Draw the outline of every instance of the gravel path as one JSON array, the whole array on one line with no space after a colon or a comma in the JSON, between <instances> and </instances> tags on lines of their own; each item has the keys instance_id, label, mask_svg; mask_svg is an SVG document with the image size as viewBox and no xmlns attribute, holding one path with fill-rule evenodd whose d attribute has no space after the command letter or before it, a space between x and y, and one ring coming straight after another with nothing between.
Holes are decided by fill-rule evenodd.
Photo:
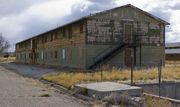
<instances>
[{"instance_id":1,"label":"gravel path","mask_svg":"<svg viewBox=\"0 0 180 107\"><path fill-rule=\"evenodd\" d=\"M71 96L62 92L56 92L56 89L47 86L43 84L42 84L36 80L31 79L22 77L14 73L9 70L5 69L4 67L0 66L0 106L3 107L87 107L87 105L82 101Z\"/></svg>"},{"instance_id":2,"label":"gravel path","mask_svg":"<svg viewBox=\"0 0 180 107\"><path fill-rule=\"evenodd\" d=\"M42 76L43 75L48 73L57 72L58 72L58 69L52 68L47 68L34 66L22 64L17 64L13 62L8 62L10 63L6 62L2 63L0 61L0 65L8 69L9 69L14 72L18 74L23 75L23 76L32 78L36 79L40 79Z\"/></svg>"}]
</instances>

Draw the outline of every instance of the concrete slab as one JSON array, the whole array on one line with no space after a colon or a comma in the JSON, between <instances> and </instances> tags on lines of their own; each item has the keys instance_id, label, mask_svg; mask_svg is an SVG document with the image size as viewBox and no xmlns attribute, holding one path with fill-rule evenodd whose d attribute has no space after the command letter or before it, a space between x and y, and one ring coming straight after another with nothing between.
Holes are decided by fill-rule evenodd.
<instances>
[{"instance_id":1,"label":"concrete slab","mask_svg":"<svg viewBox=\"0 0 180 107\"><path fill-rule=\"evenodd\" d=\"M78 84L74 87L81 90L87 89L86 90L87 94L92 97L96 98L101 99L106 96L110 96L109 95L116 92L117 93L128 94L130 96L141 96L142 92L142 88L141 87L133 86L122 84L117 83L113 82L98 82L94 83L82 84Z\"/></svg>"}]
</instances>

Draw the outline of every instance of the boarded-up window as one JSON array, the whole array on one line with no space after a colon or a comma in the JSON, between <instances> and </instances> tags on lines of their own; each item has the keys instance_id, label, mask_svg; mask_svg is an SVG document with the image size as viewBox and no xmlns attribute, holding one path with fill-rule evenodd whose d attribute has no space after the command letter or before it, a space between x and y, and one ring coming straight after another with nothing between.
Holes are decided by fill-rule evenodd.
<instances>
[{"instance_id":1,"label":"boarded-up window","mask_svg":"<svg viewBox=\"0 0 180 107\"><path fill-rule=\"evenodd\" d=\"M41 55L41 59L45 58L44 57L44 54L42 50Z\"/></svg>"},{"instance_id":2,"label":"boarded-up window","mask_svg":"<svg viewBox=\"0 0 180 107\"><path fill-rule=\"evenodd\" d=\"M69 60L72 60L72 50L69 49L68 54Z\"/></svg>"},{"instance_id":3,"label":"boarded-up window","mask_svg":"<svg viewBox=\"0 0 180 107\"><path fill-rule=\"evenodd\" d=\"M65 49L62 49L62 59L65 59Z\"/></svg>"},{"instance_id":4,"label":"boarded-up window","mask_svg":"<svg viewBox=\"0 0 180 107\"><path fill-rule=\"evenodd\" d=\"M80 47L79 50L79 56L82 57L83 55L83 47Z\"/></svg>"}]
</instances>

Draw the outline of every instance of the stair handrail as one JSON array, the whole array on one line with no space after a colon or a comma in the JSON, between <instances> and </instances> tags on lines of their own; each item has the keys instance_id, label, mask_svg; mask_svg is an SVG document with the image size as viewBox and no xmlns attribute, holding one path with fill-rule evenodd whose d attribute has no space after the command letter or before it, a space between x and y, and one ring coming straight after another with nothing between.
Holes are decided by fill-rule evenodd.
<instances>
[{"instance_id":1,"label":"stair handrail","mask_svg":"<svg viewBox=\"0 0 180 107\"><path fill-rule=\"evenodd\" d=\"M93 59L94 62L96 62L96 60L100 59L100 58L104 57L106 54L109 54L109 52L108 53L104 53L107 52L107 50L110 50L111 53L111 50L113 50L126 43L125 42L126 40L124 40L122 39L121 41L117 41L121 43L114 47L114 45L112 45L109 47L100 52L98 55L96 55ZM102 56L102 57L98 58L99 56ZM127 39L127 40L129 40ZM113 47L114 47L114 48ZM103 54L104 54L104 55Z\"/></svg>"},{"instance_id":2,"label":"stair handrail","mask_svg":"<svg viewBox=\"0 0 180 107\"><path fill-rule=\"evenodd\" d=\"M121 43L119 44L115 47L113 46L115 45L112 45L102 51L97 55L93 58L94 63L96 63L102 59L103 61L103 57L104 57L109 54L113 51L120 47L120 46L124 46L122 47L127 46L131 44L135 44L136 45L138 41L140 43L141 40L140 35L136 35L135 38L133 35L133 38L126 38L125 41L122 37L120 42L119 40L118 43ZM130 40L133 42L128 42ZM109 52L106 51L109 50ZM102 57L99 57L100 56Z\"/></svg>"}]
</instances>

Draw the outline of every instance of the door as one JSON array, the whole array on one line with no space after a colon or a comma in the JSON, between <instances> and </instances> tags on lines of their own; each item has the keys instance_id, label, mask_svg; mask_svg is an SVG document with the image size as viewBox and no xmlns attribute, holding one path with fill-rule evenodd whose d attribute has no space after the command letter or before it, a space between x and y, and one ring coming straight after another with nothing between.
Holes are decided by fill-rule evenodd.
<instances>
[{"instance_id":1,"label":"door","mask_svg":"<svg viewBox=\"0 0 180 107\"><path fill-rule=\"evenodd\" d=\"M124 42L127 43L132 43L132 24L130 23L124 23Z\"/></svg>"},{"instance_id":2,"label":"door","mask_svg":"<svg viewBox=\"0 0 180 107\"><path fill-rule=\"evenodd\" d=\"M125 66L127 67L131 67L133 60L133 52L131 48L126 48L125 51L125 57L124 62L125 60Z\"/></svg>"}]
</instances>

